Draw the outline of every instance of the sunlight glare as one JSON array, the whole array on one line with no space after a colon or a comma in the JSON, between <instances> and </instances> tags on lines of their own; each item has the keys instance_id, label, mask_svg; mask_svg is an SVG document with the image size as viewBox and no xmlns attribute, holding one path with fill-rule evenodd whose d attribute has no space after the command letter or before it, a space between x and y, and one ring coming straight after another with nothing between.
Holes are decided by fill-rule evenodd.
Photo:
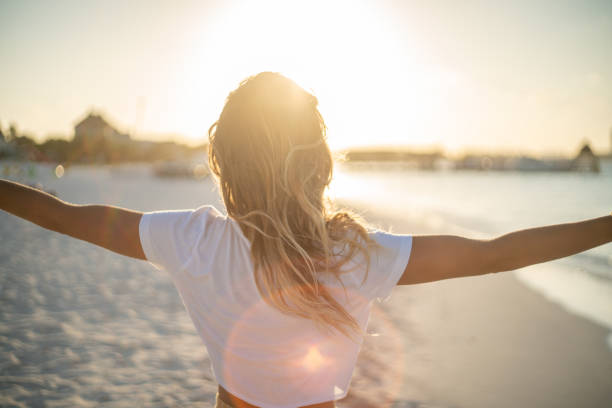
<instances>
[{"instance_id":1,"label":"sunlight glare","mask_svg":"<svg viewBox=\"0 0 612 408\"><path fill-rule=\"evenodd\" d=\"M325 362L325 358L321 354L316 346L311 346L303 360L304 367L310 371L314 371L322 367Z\"/></svg>"},{"instance_id":2,"label":"sunlight glare","mask_svg":"<svg viewBox=\"0 0 612 408\"><path fill-rule=\"evenodd\" d=\"M195 77L207 72L216 79L205 92L221 100L244 78L262 71L276 71L285 74L318 97L321 111L327 123L330 147L336 149L352 145L375 144L381 134L394 137L399 141L414 144L425 143L421 122L432 120L435 95L428 86L437 79L419 66L411 55L411 51L401 47L392 26L375 3L317 0L299 3L268 0L263 2L232 3L215 23L202 29L202 38L207 39L193 53L190 75ZM193 92L192 106L197 105L203 93ZM418 121L407 120L408 115Z\"/></svg>"}]
</instances>

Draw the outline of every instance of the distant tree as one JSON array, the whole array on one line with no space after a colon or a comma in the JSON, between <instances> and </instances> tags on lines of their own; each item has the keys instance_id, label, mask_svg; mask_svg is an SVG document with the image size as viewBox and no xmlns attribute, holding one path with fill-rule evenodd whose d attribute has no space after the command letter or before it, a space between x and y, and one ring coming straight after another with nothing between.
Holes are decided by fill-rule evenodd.
<instances>
[{"instance_id":1,"label":"distant tree","mask_svg":"<svg viewBox=\"0 0 612 408\"><path fill-rule=\"evenodd\" d=\"M17 131L16 124L12 123L10 126L9 131L9 136L7 142L10 142L18 138L18 136L19 136Z\"/></svg>"},{"instance_id":2,"label":"distant tree","mask_svg":"<svg viewBox=\"0 0 612 408\"><path fill-rule=\"evenodd\" d=\"M46 141L38 146L43 156L45 161L60 162L64 163L71 159L71 155L73 148L72 144L68 141L64 139L47 139Z\"/></svg>"}]
</instances>

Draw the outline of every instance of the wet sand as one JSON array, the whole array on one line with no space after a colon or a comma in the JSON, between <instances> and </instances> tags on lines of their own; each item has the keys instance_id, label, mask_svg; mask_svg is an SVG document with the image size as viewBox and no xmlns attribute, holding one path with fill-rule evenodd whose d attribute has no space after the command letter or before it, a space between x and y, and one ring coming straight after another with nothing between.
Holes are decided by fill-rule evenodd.
<instances>
[{"instance_id":1,"label":"wet sand","mask_svg":"<svg viewBox=\"0 0 612 408\"><path fill-rule=\"evenodd\" d=\"M612 353L605 344L608 330L570 313L525 286L510 272L396 288L388 302L379 305L370 325L371 329L379 329L382 336L367 339L358 367L358 373L372 365L369 360L377 359L388 387L373 387L368 391L365 378L356 375L353 382L352 397L370 401L369 391L379 392L394 403L390 406L491 407L608 407L612 405ZM389 219L368 211L369 218L382 225L392 225L395 232L406 233L413 231L437 233L417 221ZM391 366L401 380L391 378L386 368ZM376 381L377 374L369 372L369 380ZM398 361L404 362L400 370Z\"/></svg>"},{"instance_id":2,"label":"wet sand","mask_svg":"<svg viewBox=\"0 0 612 408\"><path fill-rule=\"evenodd\" d=\"M147 264L44 230L0 211L0 406L35 407L101 406L204 407L212 405L216 389L207 354L198 337L169 278ZM364 343L348 398L338 403L338 407L571 407L607 407L612 405L612 354L605 345L606 330L571 314L522 285L510 272L491 276L459 279L395 289L390 300L375 307L368 330L373 334ZM93 169L68 172L64 180L46 183L65 199L78 203L93 202L111 203L141 210L188 208L207 203L220 205L209 181L200 182L153 179L140 173L122 173L120 179L114 173ZM367 219L384 227L392 225L395 232L408 233L436 232L414 220L385 219L384 215L367 212Z\"/></svg>"}]
</instances>

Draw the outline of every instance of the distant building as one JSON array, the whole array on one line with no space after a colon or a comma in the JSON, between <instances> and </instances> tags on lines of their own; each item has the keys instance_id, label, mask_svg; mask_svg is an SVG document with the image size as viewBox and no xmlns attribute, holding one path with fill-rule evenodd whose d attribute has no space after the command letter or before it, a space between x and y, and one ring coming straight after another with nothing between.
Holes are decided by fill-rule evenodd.
<instances>
[{"instance_id":1,"label":"distant building","mask_svg":"<svg viewBox=\"0 0 612 408\"><path fill-rule=\"evenodd\" d=\"M540 159L524 156L511 157L505 156L493 156L467 155L455 162L455 168L459 170L483 170L506 171L522 171L527 172L550 171L556 172L561 171L600 172L600 161L599 157L595 155L587 143L581 149L574 159L554 158L546 158Z\"/></svg>"},{"instance_id":2,"label":"distant building","mask_svg":"<svg viewBox=\"0 0 612 408\"><path fill-rule=\"evenodd\" d=\"M585 144L581 149L577 156L573 160L571 166L572 170L580 171L599 172L600 168L599 158L595 155L589 145Z\"/></svg>"},{"instance_id":3,"label":"distant building","mask_svg":"<svg viewBox=\"0 0 612 408\"><path fill-rule=\"evenodd\" d=\"M119 132L100 115L91 111L87 116L75 125L73 144L78 148L79 156L83 160L87 162L104 162L113 161L117 155L117 148L129 144L131 140L129 135Z\"/></svg>"},{"instance_id":4,"label":"distant building","mask_svg":"<svg viewBox=\"0 0 612 408\"><path fill-rule=\"evenodd\" d=\"M427 152L415 152L399 149L379 149L374 148L370 149L359 149L349 150L345 152L345 159L349 162L391 162L408 164L421 169L435 169L438 162L444 159L443 153L437 151Z\"/></svg>"},{"instance_id":5,"label":"distant building","mask_svg":"<svg viewBox=\"0 0 612 408\"><path fill-rule=\"evenodd\" d=\"M100 115L90 112L87 116L75 125L74 141L77 143L85 143L83 142L96 143L104 140L110 142L124 142L129 140L131 136L119 132L112 126Z\"/></svg>"}]
</instances>

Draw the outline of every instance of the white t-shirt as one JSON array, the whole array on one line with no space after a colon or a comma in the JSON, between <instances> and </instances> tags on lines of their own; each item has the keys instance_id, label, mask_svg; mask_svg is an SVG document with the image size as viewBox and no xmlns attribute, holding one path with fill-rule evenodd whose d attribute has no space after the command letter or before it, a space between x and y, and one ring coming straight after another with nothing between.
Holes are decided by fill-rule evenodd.
<instances>
[{"instance_id":1,"label":"white t-shirt","mask_svg":"<svg viewBox=\"0 0 612 408\"><path fill-rule=\"evenodd\" d=\"M284 314L266 303L261 297L256 287L250 253L250 245L236 221L218 212L214 207L204 206L194 210L167 211L144 213L140 223L140 238L146 258L158 268L170 274L196 329L206 346L217 381L230 392L245 401L264 408L289 408L340 399L346 395L361 344L340 334L327 334L322 332L309 320ZM412 236L373 231L369 234L381 247L372 251L368 276L364 283L365 263L356 259L341 276L346 292L333 277L320 276L334 298L354 317L365 332L373 299L385 299L397 283L407 265L412 245Z\"/></svg>"}]
</instances>

